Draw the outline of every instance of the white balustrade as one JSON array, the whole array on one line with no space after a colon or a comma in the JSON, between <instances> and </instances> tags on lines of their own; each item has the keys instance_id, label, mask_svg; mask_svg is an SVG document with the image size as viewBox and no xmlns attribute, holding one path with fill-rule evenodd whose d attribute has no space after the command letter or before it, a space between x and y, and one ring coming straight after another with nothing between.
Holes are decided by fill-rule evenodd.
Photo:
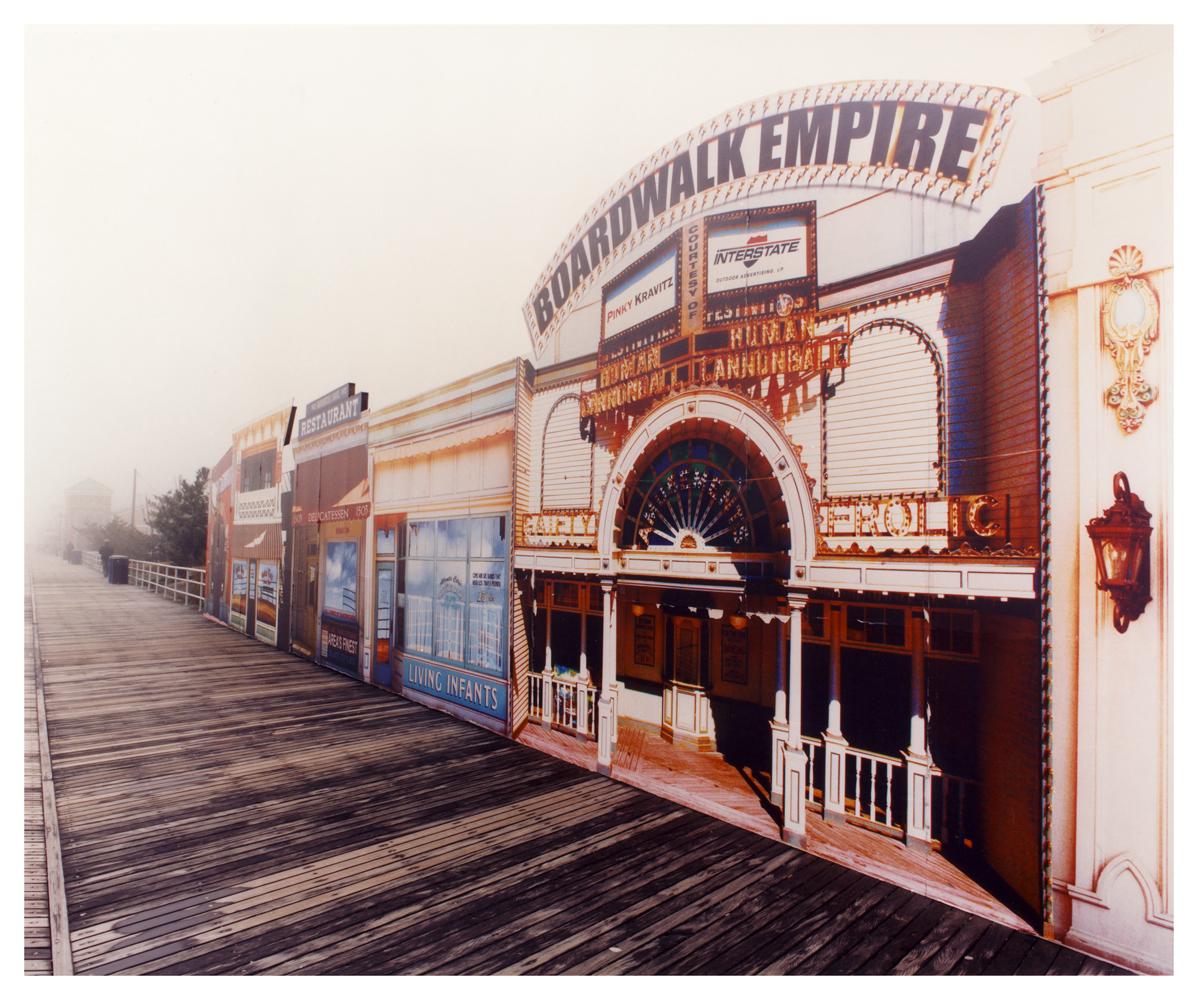
<instances>
[{"instance_id":1,"label":"white balustrade","mask_svg":"<svg viewBox=\"0 0 1198 1000\"><path fill-rule=\"evenodd\" d=\"M169 564L130 559L129 564L129 583L168 598L174 602L181 602L188 606L194 601L197 608L202 608L206 593L206 570L198 567L183 567Z\"/></svg>"},{"instance_id":2,"label":"white balustrade","mask_svg":"<svg viewBox=\"0 0 1198 1000\"><path fill-rule=\"evenodd\" d=\"M822 766L817 770L816 765L816 757L817 751L822 751L822 741L817 738L802 736L801 741L807 757L805 787L805 800L810 803L815 803L816 779L817 773L822 780L823 773Z\"/></svg>"},{"instance_id":3,"label":"white balustrade","mask_svg":"<svg viewBox=\"0 0 1198 1000\"><path fill-rule=\"evenodd\" d=\"M939 785L939 821L937 825L936 836L942 845L956 844L968 847L974 846L973 813L977 803L979 784L976 780L947 773L938 768L932 768L933 781Z\"/></svg>"},{"instance_id":4,"label":"white balustrade","mask_svg":"<svg viewBox=\"0 0 1198 1000\"><path fill-rule=\"evenodd\" d=\"M529 714L531 719L549 723L555 727L575 732L587 738L597 738L597 713L598 691L596 687L580 677L561 677L546 672L539 675L533 674L529 676Z\"/></svg>"},{"instance_id":5,"label":"white balustrade","mask_svg":"<svg viewBox=\"0 0 1198 1000\"><path fill-rule=\"evenodd\" d=\"M896 771L901 773L903 762L897 758L849 747L845 750L846 769L853 774L853 807L851 816L894 829L901 829L900 825L894 822L893 798L894 778Z\"/></svg>"},{"instance_id":6,"label":"white balustrade","mask_svg":"<svg viewBox=\"0 0 1198 1000\"><path fill-rule=\"evenodd\" d=\"M83 565L99 573L103 573L103 561L99 551L83 551L82 556L82 565Z\"/></svg>"}]
</instances>

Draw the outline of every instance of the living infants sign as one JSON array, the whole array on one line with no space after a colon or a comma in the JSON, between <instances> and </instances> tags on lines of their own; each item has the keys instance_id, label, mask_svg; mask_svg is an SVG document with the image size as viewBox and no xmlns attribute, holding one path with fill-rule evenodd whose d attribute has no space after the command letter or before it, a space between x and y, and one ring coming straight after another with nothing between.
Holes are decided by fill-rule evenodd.
<instances>
[{"instance_id":1,"label":"living infants sign","mask_svg":"<svg viewBox=\"0 0 1198 1000\"><path fill-rule=\"evenodd\" d=\"M984 191L1006 139L1016 93L991 87L911 81L871 81L810 88L759 100L711 121L660 150L631 171L586 213L540 276L523 309L538 354L594 274L647 239L701 211L747 194L779 188L842 184L889 188L971 204ZM761 261L782 266L786 234L780 233L766 248L726 248L743 265L746 251ZM733 263L727 253L707 267Z\"/></svg>"}]
</instances>

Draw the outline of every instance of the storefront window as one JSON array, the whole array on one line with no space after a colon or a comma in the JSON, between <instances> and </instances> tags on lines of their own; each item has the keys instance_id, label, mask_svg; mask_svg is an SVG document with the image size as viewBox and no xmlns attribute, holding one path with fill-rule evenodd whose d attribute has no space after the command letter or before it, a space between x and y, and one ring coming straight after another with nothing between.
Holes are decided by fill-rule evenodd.
<instances>
[{"instance_id":1,"label":"storefront window","mask_svg":"<svg viewBox=\"0 0 1198 1000\"><path fill-rule=\"evenodd\" d=\"M249 492L268 488L274 485L274 475L276 460L276 454L274 449L243 458L241 465L241 473L239 487L239 492Z\"/></svg>"},{"instance_id":2,"label":"storefront window","mask_svg":"<svg viewBox=\"0 0 1198 1000\"><path fill-rule=\"evenodd\" d=\"M503 666L503 625L506 602L503 518L498 517L474 519L471 523L470 566L467 656L467 664L488 673L501 673Z\"/></svg>"},{"instance_id":3,"label":"storefront window","mask_svg":"<svg viewBox=\"0 0 1198 1000\"><path fill-rule=\"evenodd\" d=\"M436 602L434 612L434 656L462 663L464 652L465 618L465 584L467 573L465 560L453 560L438 558L436 564Z\"/></svg>"},{"instance_id":4,"label":"storefront window","mask_svg":"<svg viewBox=\"0 0 1198 1000\"><path fill-rule=\"evenodd\" d=\"M573 673L579 670L582 645L581 629L582 615L568 611L554 610L551 614L551 636L550 645L555 673Z\"/></svg>"},{"instance_id":5,"label":"storefront window","mask_svg":"<svg viewBox=\"0 0 1198 1000\"><path fill-rule=\"evenodd\" d=\"M405 594L406 598L405 619L405 649L416 653L431 654L433 650L433 607L436 593L434 560L409 556L406 569Z\"/></svg>"},{"instance_id":6,"label":"storefront window","mask_svg":"<svg viewBox=\"0 0 1198 1000\"><path fill-rule=\"evenodd\" d=\"M403 635L395 637L408 652L429 655L501 677L505 671L506 562L505 518L497 516L408 523L406 556L400 555L403 596L397 595L397 624L402 623Z\"/></svg>"},{"instance_id":7,"label":"storefront window","mask_svg":"<svg viewBox=\"0 0 1198 1000\"><path fill-rule=\"evenodd\" d=\"M889 646L901 648L906 645L906 612L904 608L866 605L849 605L847 609L845 635L847 641L875 646Z\"/></svg>"},{"instance_id":8,"label":"storefront window","mask_svg":"<svg viewBox=\"0 0 1198 1000\"><path fill-rule=\"evenodd\" d=\"M932 652L972 657L976 654L976 615L968 611L933 610L930 617L929 648Z\"/></svg>"},{"instance_id":9,"label":"storefront window","mask_svg":"<svg viewBox=\"0 0 1198 1000\"><path fill-rule=\"evenodd\" d=\"M548 626L548 636L542 637L545 629L541 623L542 615L538 609L536 626L538 630L537 641L543 646L547 641L552 657L552 666L555 673L573 676L580 672L584 651L588 674L593 679L601 676L603 648L602 590L597 586L556 580L545 587L546 610L545 615Z\"/></svg>"}]
</instances>

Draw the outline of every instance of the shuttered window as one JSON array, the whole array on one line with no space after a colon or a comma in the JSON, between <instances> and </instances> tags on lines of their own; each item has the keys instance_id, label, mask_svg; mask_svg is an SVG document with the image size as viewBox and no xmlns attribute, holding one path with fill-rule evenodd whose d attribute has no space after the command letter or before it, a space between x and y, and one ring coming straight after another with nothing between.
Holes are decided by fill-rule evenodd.
<instances>
[{"instance_id":1,"label":"shuttered window","mask_svg":"<svg viewBox=\"0 0 1198 1000\"><path fill-rule=\"evenodd\" d=\"M932 347L917 332L902 325L882 324L865 329L853 339L844 380L825 401L825 491L829 497L904 493L933 494L941 492L938 366Z\"/></svg>"},{"instance_id":2,"label":"shuttered window","mask_svg":"<svg viewBox=\"0 0 1198 1000\"><path fill-rule=\"evenodd\" d=\"M542 448L542 509L591 509L592 451L590 443L580 436L580 395L572 394L563 397L555 403L546 422Z\"/></svg>"}]
</instances>

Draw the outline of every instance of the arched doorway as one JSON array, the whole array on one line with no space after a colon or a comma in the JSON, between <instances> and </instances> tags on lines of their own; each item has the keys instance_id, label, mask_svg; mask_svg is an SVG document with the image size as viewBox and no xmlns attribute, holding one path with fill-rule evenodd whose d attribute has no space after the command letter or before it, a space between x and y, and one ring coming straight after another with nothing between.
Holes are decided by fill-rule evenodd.
<instances>
[{"instance_id":1,"label":"arched doorway","mask_svg":"<svg viewBox=\"0 0 1198 1000\"><path fill-rule=\"evenodd\" d=\"M810 483L795 451L769 415L745 397L720 388L680 393L648 413L630 430L615 459L600 507L597 544L603 578L605 630L599 716L599 763L609 764L619 716L644 723L656 716L666 739L700 750L714 749L719 741L712 699L760 708L759 733L769 744L771 791L782 797L783 770L803 769L805 762L782 760L786 745L802 756L799 712L786 713L800 682L801 611L810 561L815 551ZM790 798L802 797L802 778ZM728 712L729 725L736 726L736 712Z\"/></svg>"}]
</instances>

